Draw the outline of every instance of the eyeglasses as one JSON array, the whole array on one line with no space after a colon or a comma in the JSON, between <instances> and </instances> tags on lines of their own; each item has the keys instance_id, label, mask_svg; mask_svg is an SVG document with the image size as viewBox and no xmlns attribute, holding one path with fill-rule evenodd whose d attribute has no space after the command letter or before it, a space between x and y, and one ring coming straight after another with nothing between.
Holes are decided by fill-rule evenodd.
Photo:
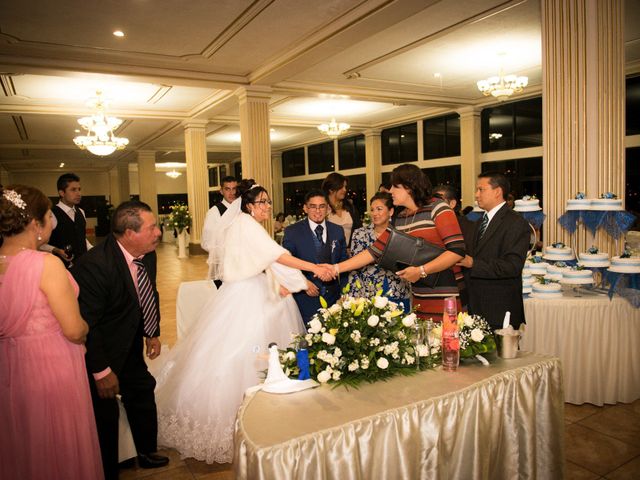
<instances>
[{"instance_id":1,"label":"eyeglasses","mask_svg":"<svg viewBox=\"0 0 640 480\"><path fill-rule=\"evenodd\" d=\"M259 204L263 206L267 205L271 206L272 205L272 201L270 200L261 200L253 202L255 204Z\"/></svg>"},{"instance_id":2,"label":"eyeglasses","mask_svg":"<svg viewBox=\"0 0 640 480\"><path fill-rule=\"evenodd\" d=\"M312 204L310 204L306 207L310 210L324 210L327 208L327 204L322 204L318 205Z\"/></svg>"}]
</instances>

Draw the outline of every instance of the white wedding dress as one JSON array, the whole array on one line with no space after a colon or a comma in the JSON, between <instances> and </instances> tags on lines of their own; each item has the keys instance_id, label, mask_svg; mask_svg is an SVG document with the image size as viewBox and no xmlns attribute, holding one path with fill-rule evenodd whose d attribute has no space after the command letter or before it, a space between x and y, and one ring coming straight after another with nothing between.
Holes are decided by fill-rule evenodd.
<instances>
[{"instance_id":1,"label":"white wedding dress","mask_svg":"<svg viewBox=\"0 0 640 480\"><path fill-rule=\"evenodd\" d=\"M278 286L282 285L292 292L306 288L306 280L300 271L275 263L276 259L287 251L273 241L262 226L248 215L239 211L239 199L225 214L227 222L223 236L217 244L225 246L220 253L224 284L205 305L199 318L187 335L169 353L168 358L157 377L156 401L158 409L158 445L177 449L183 457L191 457L211 463L232 462L235 417L246 389L261 382L268 364L268 344L275 341L281 349L290 344L292 333L304 332L304 327L297 306L291 295L283 298L278 295Z\"/></svg>"}]
</instances>

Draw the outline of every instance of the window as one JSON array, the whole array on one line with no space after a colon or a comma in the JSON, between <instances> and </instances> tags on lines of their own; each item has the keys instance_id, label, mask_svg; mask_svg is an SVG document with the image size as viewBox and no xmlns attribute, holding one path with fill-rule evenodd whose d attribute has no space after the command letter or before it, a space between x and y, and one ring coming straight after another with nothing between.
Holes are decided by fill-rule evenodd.
<instances>
[{"instance_id":1,"label":"window","mask_svg":"<svg viewBox=\"0 0 640 480\"><path fill-rule=\"evenodd\" d=\"M542 97L504 104L482 110L481 117L482 143L482 152L485 152L542 146Z\"/></svg>"},{"instance_id":2,"label":"window","mask_svg":"<svg viewBox=\"0 0 640 480\"><path fill-rule=\"evenodd\" d=\"M368 200L366 196L366 175L364 174L347 176L347 198L351 199L359 216L362 218L363 214L368 210Z\"/></svg>"},{"instance_id":3,"label":"window","mask_svg":"<svg viewBox=\"0 0 640 480\"><path fill-rule=\"evenodd\" d=\"M407 163L417 161L417 123L412 123L405 125L391 128L383 130L381 135L382 153L382 165Z\"/></svg>"},{"instance_id":4,"label":"window","mask_svg":"<svg viewBox=\"0 0 640 480\"><path fill-rule=\"evenodd\" d=\"M282 152L282 173L283 177L287 177L303 175L305 174L305 160L304 149L303 147L292 150Z\"/></svg>"},{"instance_id":5,"label":"window","mask_svg":"<svg viewBox=\"0 0 640 480\"><path fill-rule=\"evenodd\" d=\"M218 172L218 168L216 167L209 167L208 171L209 187L215 187L219 185Z\"/></svg>"},{"instance_id":6,"label":"window","mask_svg":"<svg viewBox=\"0 0 640 480\"><path fill-rule=\"evenodd\" d=\"M430 180L432 187L439 185L450 185L456 189L459 196L461 189L461 165L451 165L453 166L448 166L432 168L426 168L422 170Z\"/></svg>"},{"instance_id":7,"label":"window","mask_svg":"<svg viewBox=\"0 0 640 480\"><path fill-rule=\"evenodd\" d=\"M423 120L424 144L424 159L433 159L447 157L459 156L461 151L460 142L460 119L458 114L428 119Z\"/></svg>"},{"instance_id":8,"label":"window","mask_svg":"<svg viewBox=\"0 0 640 480\"><path fill-rule=\"evenodd\" d=\"M516 199L520 198L524 195L535 195L542 200L542 157L534 157L512 160L489 162L483 162L481 165L482 171L496 171L504 173L510 181L511 185L511 192Z\"/></svg>"},{"instance_id":9,"label":"window","mask_svg":"<svg viewBox=\"0 0 640 480\"><path fill-rule=\"evenodd\" d=\"M170 206L179 203L188 204L188 196L185 192L185 194L158 194L157 196L158 208L159 214L170 214Z\"/></svg>"},{"instance_id":10,"label":"window","mask_svg":"<svg viewBox=\"0 0 640 480\"><path fill-rule=\"evenodd\" d=\"M234 163L232 167L233 167L234 177L239 180L242 179L242 165L241 161L237 161L239 162Z\"/></svg>"},{"instance_id":11,"label":"window","mask_svg":"<svg viewBox=\"0 0 640 480\"><path fill-rule=\"evenodd\" d=\"M631 228L633 230L640 230L640 147L626 148L626 171L625 208L636 216L636 220L634 224Z\"/></svg>"},{"instance_id":12,"label":"window","mask_svg":"<svg viewBox=\"0 0 640 480\"><path fill-rule=\"evenodd\" d=\"M627 78L626 83L626 135L636 135L640 134L640 76Z\"/></svg>"},{"instance_id":13,"label":"window","mask_svg":"<svg viewBox=\"0 0 640 480\"><path fill-rule=\"evenodd\" d=\"M365 167L366 163L365 150L365 139L364 135L359 135L357 136L341 139L338 142L339 168L343 170L362 167Z\"/></svg>"},{"instance_id":14,"label":"window","mask_svg":"<svg viewBox=\"0 0 640 480\"><path fill-rule=\"evenodd\" d=\"M317 144L308 146L308 152L309 174L315 173L330 172L335 170L334 152L334 141Z\"/></svg>"},{"instance_id":15,"label":"window","mask_svg":"<svg viewBox=\"0 0 640 480\"><path fill-rule=\"evenodd\" d=\"M322 184L322 179L314 180L302 182L292 182L283 184L284 210L285 215L292 215L303 216L304 214L303 208L304 202L304 198L307 192L313 189L320 189Z\"/></svg>"}]
</instances>

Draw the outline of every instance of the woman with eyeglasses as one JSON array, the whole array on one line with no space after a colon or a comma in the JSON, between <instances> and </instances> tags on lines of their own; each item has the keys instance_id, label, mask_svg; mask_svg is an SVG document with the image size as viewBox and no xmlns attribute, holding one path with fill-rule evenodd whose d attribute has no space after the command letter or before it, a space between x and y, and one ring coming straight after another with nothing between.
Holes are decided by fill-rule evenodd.
<instances>
[{"instance_id":1,"label":"woman with eyeglasses","mask_svg":"<svg viewBox=\"0 0 640 480\"><path fill-rule=\"evenodd\" d=\"M289 345L292 333L305 332L297 306L290 293L306 289L308 284L300 270L310 271L319 277L331 279L331 270L294 257L273 240L261 224L271 217L271 202L267 190L251 180L243 180L239 186L239 196L223 214L212 239L214 273L223 279L222 288L208 300L194 326L170 353L166 363L157 376L156 400L158 408L158 444L176 449L185 457L191 457L211 463L232 462L234 422L245 391L261 381L260 372L267 369L268 344L275 341L282 349Z\"/></svg>"},{"instance_id":2,"label":"woman with eyeglasses","mask_svg":"<svg viewBox=\"0 0 640 480\"><path fill-rule=\"evenodd\" d=\"M433 197L431 184L428 178L416 165L405 164L394 168L391 176L393 204L401 210L396 216L394 226L398 230L423 239L444 248L444 252L431 261L423 265L411 266L397 272L397 276L412 283L412 303L419 317L436 321L442 321L445 298L451 296L458 297L458 311L461 310L458 285L463 283L463 276L460 268L455 264L465 257L464 240L454 211L442 199ZM382 233L368 249L349 259L334 266L336 274L353 270L377 261L381 258L389 237L387 233ZM416 282L429 276L435 277L436 283L432 286L425 286Z\"/></svg>"}]
</instances>

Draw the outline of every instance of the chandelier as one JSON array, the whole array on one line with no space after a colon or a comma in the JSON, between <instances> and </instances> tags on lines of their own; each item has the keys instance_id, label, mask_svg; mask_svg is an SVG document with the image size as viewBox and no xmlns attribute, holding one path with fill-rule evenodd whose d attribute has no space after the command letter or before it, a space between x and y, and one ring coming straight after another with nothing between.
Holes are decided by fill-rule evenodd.
<instances>
[{"instance_id":1,"label":"chandelier","mask_svg":"<svg viewBox=\"0 0 640 480\"><path fill-rule=\"evenodd\" d=\"M129 142L127 138L119 137L115 137L114 130L121 125L122 120L118 118L106 115L106 102L102 97L102 93L97 90L95 98L90 99L87 105L96 111L93 115L78 119L78 123L87 131L87 135L78 136L73 139L75 144L81 149L85 149L94 154L100 156L106 156L111 154L115 151L124 149Z\"/></svg>"},{"instance_id":2,"label":"chandelier","mask_svg":"<svg viewBox=\"0 0 640 480\"><path fill-rule=\"evenodd\" d=\"M173 170L166 172L166 175L173 179L175 179L182 175L182 173L175 170L176 169L171 169Z\"/></svg>"},{"instance_id":3,"label":"chandelier","mask_svg":"<svg viewBox=\"0 0 640 480\"><path fill-rule=\"evenodd\" d=\"M528 78L524 76L508 75L504 76L501 68L499 76L494 76L485 80L481 80L477 82L478 89L486 96L492 95L502 102L507 99L514 93L520 93L528 83Z\"/></svg>"},{"instance_id":4,"label":"chandelier","mask_svg":"<svg viewBox=\"0 0 640 480\"><path fill-rule=\"evenodd\" d=\"M350 125L346 123L337 123L334 117L328 124L322 124L317 127L319 131L327 135L332 139L336 138L347 131L350 127Z\"/></svg>"}]
</instances>

